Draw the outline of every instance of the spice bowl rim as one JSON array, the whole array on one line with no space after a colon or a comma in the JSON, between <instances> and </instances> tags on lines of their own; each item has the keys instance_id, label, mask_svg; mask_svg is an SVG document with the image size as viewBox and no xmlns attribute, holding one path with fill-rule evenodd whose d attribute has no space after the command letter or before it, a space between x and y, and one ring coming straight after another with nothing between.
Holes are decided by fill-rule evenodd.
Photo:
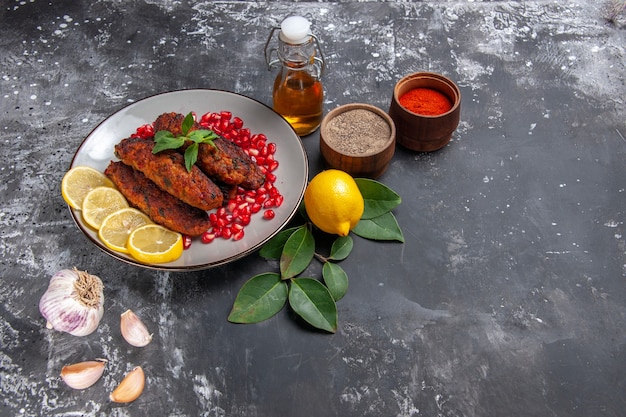
<instances>
[{"instance_id":1,"label":"spice bowl rim","mask_svg":"<svg viewBox=\"0 0 626 417\"><path fill-rule=\"evenodd\" d=\"M359 158L376 156L381 153L391 145L396 140L396 128L395 123L388 113L376 106L365 103L348 103L336 107L326 114L320 125L320 140L324 142L328 147L337 153L348 157ZM390 135L382 146L366 153L347 153L338 149L330 144L324 137L323 132L330 121L337 116L348 111L362 109L370 111L381 117L390 126Z\"/></svg>"},{"instance_id":2,"label":"spice bowl rim","mask_svg":"<svg viewBox=\"0 0 626 417\"><path fill-rule=\"evenodd\" d=\"M387 169L394 155L397 141L397 131L394 120L382 109L373 105L365 103L349 103L337 107L326 114L320 126L319 132L319 144L321 155L326 167L342 170L355 177L365 177L373 179L380 177ZM326 136L328 132L327 127L329 122L339 115L348 111L360 109L369 111L382 118L390 129L389 136L385 142L374 150L363 153L347 153L331 146Z\"/></svg>"},{"instance_id":3,"label":"spice bowl rim","mask_svg":"<svg viewBox=\"0 0 626 417\"><path fill-rule=\"evenodd\" d=\"M461 105L461 91L455 82L449 78L439 73L426 71L419 71L404 76L395 83L393 91L393 98L401 109L413 115L425 118L437 119L438 118L443 117L455 111ZM400 96L403 94L399 94L400 88L415 79L429 79L446 84L454 94L454 100L452 100L452 106L448 111L434 115L428 115L414 112L400 104ZM410 86L403 93L411 89L416 87ZM449 95L442 93L443 94L450 99ZM431 87L423 87L426 88L433 88Z\"/></svg>"}]
</instances>

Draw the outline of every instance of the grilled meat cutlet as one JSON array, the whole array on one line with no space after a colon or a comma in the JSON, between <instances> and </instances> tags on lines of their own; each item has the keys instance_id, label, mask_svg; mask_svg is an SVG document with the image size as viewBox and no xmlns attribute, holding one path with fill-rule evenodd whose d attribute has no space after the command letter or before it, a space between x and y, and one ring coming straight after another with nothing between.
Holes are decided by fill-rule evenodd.
<instances>
[{"instance_id":1,"label":"grilled meat cutlet","mask_svg":"<svg viewBox=\"0 0 626 417\"><path fill-rule=\"evenodd\" d=\"M118 143L115 147L115 155L123 162L140 171L160 188L192 206L207 211L222 205L223 201L223 195L220 189L199 168L194 165L190 173L186 169L183 156L177 152L168 150L153 154L152 150L155 144L153 141L139 138L127 138Z\"/></svg>"},{"instance_id":2,"label":"grilled meat cutlet","mask_svg":"<svg viewBox=\"0 0 626 417\"><path fill-rule=\"evenodd\" d=\"M256 163L245 153L243 149L231 141L221 137L213 140L214 146L207 144L200 144L196 163L203 172L210 177L218 180L230 185L239 185L243 188L248 189L257 189L262 186L265 180L265 176Z\"/></svg>"},{"instance_id":3,"label":"grilled meat cutlet","mask_svg":"<svg viewBox=\"0 0 626 417\"><path fill-rule=\"evenodd\" d=\"M230 140L221 137L213 140L214 146L210 144L200 144L196 164L206 175L215 180L230 185L239 185L246 189L257 189L265 182L265 176L256 164L244 150ZM172 112L162 114L153 121L154 132L165 130L170 132L176 137L182 134L181 126L185 116L179 113ZM190 129L191 131L203 128L196 122Z\"/></svg>"},{"instance_id":4,"label":"grilled meat cutlet","mask_svg":"<svg viewBox=\"0 0 626 417\"><path fill-rule=\"evenodd\" d=\"M164 113L158 116L153 123L154 132L162 131L168 131L172 133L175 137L182 135L182 123L185 118L183 114L172 112L168 113ZM201 128L198 123L194 123L190 130L191 131L196 130Z\"/></svg>"},{"instance_id":5,"label":"grilled meat cutlet","mask_svg":"<svg viewBox=\"0 0 626 417\"><path fill-rule=\"evenodd\" d=\"M210 229L211 226L207 212L189 205L161 189L141 172L121 162L111 162L104 173L115 185L126 198L131 206L136 208L148 215L154 222L177 232L191 236L198 236Z\"/></svg>"}]
</instances>

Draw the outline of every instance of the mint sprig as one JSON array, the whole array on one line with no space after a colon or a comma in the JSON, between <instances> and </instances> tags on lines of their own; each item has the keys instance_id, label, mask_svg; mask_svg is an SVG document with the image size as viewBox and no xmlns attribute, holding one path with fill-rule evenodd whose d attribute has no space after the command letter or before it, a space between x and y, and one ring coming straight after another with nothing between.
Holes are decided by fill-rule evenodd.
<instances>
[{"instance_id":1,"label":"mint sprig","mask_svg":"<svg viewBox=\"0 0 626 417\"><path fill-rule=\"evenodd\" d=\"M172 149L178 149L184 145L189 141L193 142L186 148L184 153L185 167L189 173L197 160L199 145L205 143L214 146L213 140L219 137L216 133L211 130L201 129L190 131L194 124L194 118L191 112L185 116L181 126L181 135L175 137L171 132L163 130L156 132L154 137L155 145L152 151L153 155L162 151Z\"/></svg>"}]
</instances>

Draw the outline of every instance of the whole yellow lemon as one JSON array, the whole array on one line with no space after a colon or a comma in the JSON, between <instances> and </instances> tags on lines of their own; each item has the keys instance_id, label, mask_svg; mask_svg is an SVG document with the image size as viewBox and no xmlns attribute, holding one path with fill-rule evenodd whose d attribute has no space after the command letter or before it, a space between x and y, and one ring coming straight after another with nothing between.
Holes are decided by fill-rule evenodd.
<instances>
[{"instance_id":1,"label":"whole yellow lemon","mask_svg":"<svg viewBox=\"0 0 626 417\"><path fill-rule=\"evenodd\" d=\"M342 236L347 236L349 232L359 222L364 210L364 200L356 183L352 177L344 171L333 169L329 169L317 174L309 183L304 195L305 208L308 216L315 226L325 232Z\"/></svg>"}]
</instances>

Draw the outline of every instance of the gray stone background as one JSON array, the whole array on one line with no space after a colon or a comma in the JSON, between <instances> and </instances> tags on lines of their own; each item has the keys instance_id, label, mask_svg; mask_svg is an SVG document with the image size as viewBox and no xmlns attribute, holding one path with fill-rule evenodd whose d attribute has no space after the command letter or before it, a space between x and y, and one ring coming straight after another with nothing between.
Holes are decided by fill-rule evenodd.
<instances>
[{"instance_id":1,"label":"gray stone background","mask_svg":"<svg viewBox=\"0 0 626 417\"><path fill-rule=\"evenodd\" d=\"M0 416L26 416L622 416L626 407L626 146L625 25L623 13L608 23L602 1L254 2L215 2L146 0L78 2L74 1L6 0L0 11L1 250L0 297ZM463 92L461 123L446 149L427 155L399 149L381 181L398 191L404 202L394 212L405 234L405 244L377 243L356 238L354 252L342 265L351 279L347 296L338 303L340 326L336 335L319 334L294 319L287 309L262 325L234 325L225 320L239 288L250 276L276 268L255 254L223 267L190 273L159 272L128 266L105 255L88 241L75 226L60 193L60 181L80 143L95 126L126 105L156 93L187 88L212 88L237 92L271 106L272 73L266 69L262 50L270 28L293 12L311 17L327 58L325 111L349 102L364 102L387 109L394 83L406 73L423 70L439 72L455 80ZM105 284L105 316L96 333L81 339L47 330L36 306L54 271L75 266L101 276ZM109 360L103 379L86 391L72 391L58 378L62 365L103 356ZM127 347L118 332L119 314L131 307L154 331L154 342L142 350ZM143 365L147 376L147 388L136 402L124 406L109 403L108 394L133 365ZM317 133L304 138L312 175L321 169Z\"/></svg>"}]
</instances>

